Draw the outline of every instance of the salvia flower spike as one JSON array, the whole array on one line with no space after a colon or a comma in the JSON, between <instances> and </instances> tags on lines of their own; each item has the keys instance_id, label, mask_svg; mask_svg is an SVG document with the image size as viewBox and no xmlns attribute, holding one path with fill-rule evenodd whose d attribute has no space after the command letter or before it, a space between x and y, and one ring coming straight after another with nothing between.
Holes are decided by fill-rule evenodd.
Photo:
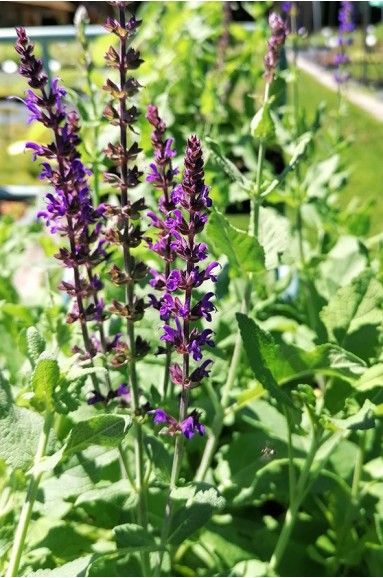
<instances>
[{"instance_id":1,"label":"salvia flower spike","mask_svg":"<svg viewBox=\"0 0 383 578\"><path fill-rule=\"evenodd\" d=\"M171 346L182 358L182 365L175 363L169 368L172 382L182 387L180 410L180 415L176 426L174 422L169 423L169 433L181 432L188 439L197 431L201 434L205 430L197 426L183 427L188 418L187 413L189 390L198 386L203 378L209 376L211 359L203 359L203 351L206 346L214 347L213 332L209 329L200 329L194 324L202 319L209 321L216 308L212 301L215 293L209 292L195 301L195 289L208 280L217 281L213 270L220 265L216 262L210 263L205 269L198 264L207 258L208 249L205 243L198 240L198 236L204 229L208 216L207 210L212 204L209 194L209 190L204 181L204 164L200 141L195 135L188 139L184 164L185 168L182 183L174 188L171 194L171 200L176 207L167 213L166 225L172 238L170 246L176 255L185 262L185 267L178 269L173 269L167 279L154 271L153 286L161 287L165 292L160 303L161 318L167 321L163 327L164 331L160 339ZM201 364L191 370L190 359ZM197 423L190 419L187 424Z\"/></svg>"},{"instance_id":2,"label":"salvia flower spike","mask_svg":"<svg viewBox=\"0 0 383 578\"><path fill-rule=\"evenodd\" d=\"M62 266L73 271L73 280L63 281L59 287L75 300L72 309L67 316L67 323L80 322L85 348L85 357L91 358L98 352L94 347L87 328L87 322L94 321L98 323L102 335L102 323L104 318L103 301L99 294L103 287L103 283L93 269L106 259L105 242L101 235L104 209L103 204L96 208L92 204L88 179L90 174L82 162L77 148L80 143L78 117L75 111L68 112L63 100L66 95L65 91L59 84L59 78L53 79L51 87L48 89L48 78L44 71L41 60L35 57L33 44L29 40L24 29L18 27L16 49L21 59L20 74L26 77L31 88L26 91L27 96L24 101L30 113L30 122L38 121L53 132L53 142L44 146L30 141L25 146L33 151L34 159L42 158L40 179L47 181L53 188L46 196L46 208L37 215L43 218L52 232L68 238L68 246L61 247L55 257L61 262Z\"/></svg>"},{"instance_id":3,"label":"salvia flower spike","mask_svg":"<svg viewBox=\"0 0 383 578\"><path fill-rule=\"evenodd\" d=\"M355 25L353 15L353 2L349 1L344 1L340 3L340 8L338 17L339 25L338 45L339 49L335 57L335 63L338 68L334 76L334 78L338 85L342 85L348 81L350 76L347 69L350 61L347 51L347 47L353 41L350 35L355 29Z\"/></svg>"},{"instance_id":4,"label":"salvia flower spike","mask_svg":"<svg viewBox=\"0 0 383 578\"><path fill-rule=\"evenodd\" d=\"M277 67L279 63L280 54L288 33L288 28L286 23L279 14L272 12L269 17L269 25L271 33L271 37L268 43L268 51L264 59L265 71L264 76L268 84L271 84L274 78Z\"/></svg>"}]
</instances>

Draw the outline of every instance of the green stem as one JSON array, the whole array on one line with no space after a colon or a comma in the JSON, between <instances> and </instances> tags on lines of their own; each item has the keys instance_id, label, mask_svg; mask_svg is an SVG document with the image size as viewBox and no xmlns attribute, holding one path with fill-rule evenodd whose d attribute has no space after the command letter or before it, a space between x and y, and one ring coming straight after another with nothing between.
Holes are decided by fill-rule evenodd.
<instances>
[{"instance_id":1,"label":"green stem","mask_svg":"<svg viewBox=\"0 0 383 578\"><path fill-rule=\"evenodd\" d=\"M305 462L297 483L296 488L295 496L287 511L281 533L270 561L269 566L272 572L276 571L279 565L289 540L290 536L295 524L300 506L305 496L307 489L307 483L310 475L311 467L320 444L320 442L314 430L313 433L309 453L307 454Z\"/></svg>"},{"instance_id":2,"label":"green stem","mask_svg":"<svg viewBox=\"0 0 383 578\"><path fill-rule=\"evenodd\" d=\"M238 330L232 356L227 380L221 392L221 408L219 412L216 412L209 437L207 441L201 461L195 477L195 481L203 481L210 466L217 449L219 439L223 428L224 416L224 411L228 405L230 400L230 393L234 384L241 356L242 348L242 340L240 332ZM241 313L247 314L250 306L252 287L252 278L248 277L244 295L241 306Z\"/></svg>"},{"instance_id":3,"label":"green stem","mask_svg":"<svg viewBox=\"0 0 383 578\"><path fill-rule=\"evenodd\" d=\"M258 154L257 168L255 193L251 203L251 212L249 229L249 233L257 238L258 238L259 221L259 216L261 201L261 190L263 170L266 148L265 139L260 139ZM266 82L264 94L264 105L267 103L269 98L270 84Z\"/></svg>"},{"instance_id":4,"label":"green stem","mask_svg":"<svg viewBox=\"0 0 383 578\"><path fill-rule=\"evenodd\" d=\"M296 480L295 470L294 463L294 456L292 438L292 430L291 417L288 408L284 407L284 412L288 428L288 448L289 470L289 492L290 504L294 503L295 496Z\"/></svg>"},{"instance_id":5,"label":"green stem","mask_svg":"<svg viewBox=\"0 0 383 578\"><path fill-rule=\"evenodd\" d=\"M352 527L352 519L356 509L357 509L360 495L359 493L360 481L363 467L366 435L366 430L361 433L361 437L356 458L351 489L350 499L343 520L343 525L338 535L337 544L337 558L335 572L337 572L342 563L341 559L343 547L346 541L347 534Z\"/></svg>"},{"instance_id":6,"label":"green stem","mask_svg":"<svg viewBox=\"0 0 383 578\"><path fill-rule=\"evenodd\" d=\"M42 475L42 472L37 474L36 471L42 459L45 455L49 434L52 426L54 417L52 413L47 412L45 418L43 429L40 436L34 460L34 464L28 489L26 500L23 506L17 527L10 559L8 571L6 577L12 577L17 576L29 525L31 518L33 507L37 494Z\"/></svg>"},{"instance_id":7,"label":"green stem","mask_svg":"<svg viewBox=\"0 0 383 578\"><path fill-rule=\"evenodd\" d=\"M235 381L236 375L242 352L242 337L238 329L230 365L228 377L226 382L222 389L221 396L221 411L217 412L213 421L211 431L202 456L200 464L195 477L195 481L203 481L210 466L217 449L219 440L223 427L225 412L230 400L230 394ZM259 222L259 216L261 200L261 188L263 171L263 167L265 156L265 141L261 140L258 152L258 157L256 183L255 191L250 199L251 205L250 220L248 234L258 238ZM246 285L244 294L241 305L241 313L247 314L249 312L253 283L253 276L249 275L246 281ZM264 103L267 103L269 96L270 84L266 83L264 95Z\"/></svg>"}]
</instances>

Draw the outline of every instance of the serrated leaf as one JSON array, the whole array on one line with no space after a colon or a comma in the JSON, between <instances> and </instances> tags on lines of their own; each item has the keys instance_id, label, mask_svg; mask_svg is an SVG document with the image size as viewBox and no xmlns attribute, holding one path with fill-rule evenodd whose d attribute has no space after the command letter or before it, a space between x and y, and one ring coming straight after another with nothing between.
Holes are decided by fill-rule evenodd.
<instances>
[{"instance_id":1,"label":"serrated leaf","mask_svg":"<svg viewBox=\"0 0 383 578\"><path fill-rule=\"evenodd\" d=\"M270 112L269 106L266 102L257 112L253 118L250 127L252 135L257 138L264 141L271 139L275 134L275 125Z\"/></svg>"},{"instance_id":2,"label":"serrated leaf","mask_svg":"<svg viewBox=\"0 0 383 578\"><path fill-rule=\"evenodd\" d=\"M172 459L165 445L159 440L153 436L146 436L144 439L144 444L149 457L149 459L159 479L169 484L171 475L172 463Z\"/></svg>"},{"instance_id":3,"label":"serrated leaf","mask_svg":"<svg viewBox=\"0 0 383 578\"><path fill-rule=\"evenodd\" d=\"M207 234L210 240L219 252L227 256L230 265L238 272L259 272L264 271L264 264L265 258L263 250L256 238L232 226L222 214L216 211L210 215L207 227Z\"/></svg>"},{"instance_id":4,"label":"serrated leaf","mask_svg":"<svg viewBox=\"0 0 383 578\"><path fill-rule=\"evenodd\" d=\"M57 361L53 355L43 352L36 361L36 366L33 372L31 380L31 386L34 393L31 403L37 410L41 412L45 410L52 411L54 407L53 396L53 392L59 381L60 377L60 371Z\"/></svg>"},{"instance_id":5,"label":"serrated leaf","mask_svg":"<svg viewBox=\"0 0 383 578\"><path fill-rule=\"evenodd\" d=\"M136 524L126 523L113 528L113 532L116 540L117 548L140 550L142 547L146 550L152 548L157 551L157 546L152 536L142 527Z\"/></svg>"},{"instance_id":6,"label":"serrated leaf","mask_svg":"<svg viewBox=\"0 0 383 578\"><path fill-rule=\"evenodd\" d=\"M349 286L340 288L321 313L321 317L326 327L330 340L335 341L342 344L346 336L364 325L379 325L383 320L383 313L381 309L381 305L383 301L383 289L380 283L374 278L374 274L370 271L365 271L354 280Z\"/></svg>"},{"instance_id":7,"label":"serrated leaf","mask_svg":"<svg viewBox=\"0 0 383 578\"><path fill-rule=\"evenodd\" d=\"M176 511L172 519L170 528L169 543L173 545L178 545L198 530L203 527L215 512L221 509L225 506L225 501L223 497L219 495L216 489L210 488L211 489L199 491L182 506Z\"/></svg>"},{"instance_id":8,"label":"serrated leaf","mask_svg":"<svg viewBox=\"0 0 383 578\"><path fill-rule=\"evenodd\" d=\"M30 359L36 362L41 354L45 351L46 347L46 341L37 330L34 326L27 328L26 332L27 348Z\"/></svg>"},{"instance_id":9,"label":"serrated leaf","mask_svg":"<svg viewBox=\"0 0 383 578\"><path fill-rule=\"evenodd\" d=\"M132 420L128 416L110 415L105 414L96 416L75 424L69 435L65 444L65 448L63 454L63 458L75 453L80 452L92 445L100 445L106 447L113 448L118 446L125 436L132 424Z\"/></svg>"}]
</instances>

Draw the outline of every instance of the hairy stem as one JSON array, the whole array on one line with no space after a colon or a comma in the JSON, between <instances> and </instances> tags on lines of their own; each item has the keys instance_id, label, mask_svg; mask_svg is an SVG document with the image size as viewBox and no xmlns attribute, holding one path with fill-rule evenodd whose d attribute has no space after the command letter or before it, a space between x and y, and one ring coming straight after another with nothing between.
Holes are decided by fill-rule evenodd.
<instances>
[{"instance_id":1,"label":"hairy stem","mask_svg":"<svg viewBox=\"0 0 383 578\"><path fill-rule=\"evenodd\" d=\"M145 475L144 468L144 455L142 427L136 420L133 425L136 473L136 487L139 499L138 508L138 522L143 528L147 528L147 504L144 480ZM122 152L120 167L121 175L121 206L126 206L128 202L128 170L127 147L127 127L125 119L126 107L126 94L119 99L120 137L120 141ZM139 396L136 361L134 319L127 319L127 327L129 350L129 377L132 395L132 408L134 415L139 412ZM124 267L129 280L126 286L126 298L129 311L134 312L134 282L132 276L132 263L129 244L124 243L123 247ZM120 86L124 87L126 83L126 52L127 48L126 37L121 37L120 42ZM149 562L147 553L142 552L141 559L144 575L148 575ZM119 9L120 24L123 29L126 27L125 6L121 5ZM125 226L129 227L129 221L127 217Z\"/></svg>"},{"instance_id":2,"label":"hairy stem","mask_svg":"<svg viewBox=\"0 0 383 578\"><path fill-rule=\"evenodd\" d=\"M8 570L6 576L11 577L18 576L18 572L23 551L34 504L40 484L42 473L37 473L37 469L42 459L45 455L48 440L54 417L52 413L47 412L45 418L43 429L40 436L34 460L34 464L28 489L26 500L23 506L17 527L10 559Z\"/></svg>"}]
</instances>

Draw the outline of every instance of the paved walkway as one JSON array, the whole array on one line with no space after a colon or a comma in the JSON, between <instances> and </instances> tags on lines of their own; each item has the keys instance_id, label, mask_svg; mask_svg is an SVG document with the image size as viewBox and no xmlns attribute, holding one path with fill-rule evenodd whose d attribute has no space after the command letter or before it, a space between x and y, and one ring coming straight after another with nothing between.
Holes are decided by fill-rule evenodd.
<instances>
[{"instance_id":1,"label":"paved walkway","mask_svg":"<svg viewBox=\"0 0 383 578\"><path fill-rule=\"evenodd\" d=\"M345 90L345 97L352 103L358 106L377 119L383 122L383 102L373 95L366 92L354 83L349 83ZM319 82L331 90L336 91L338 88L333 76L333 72L327 71L301 54L298 54L297 64L299 68L311 75Z\"/></svg>"}]
</instances>

